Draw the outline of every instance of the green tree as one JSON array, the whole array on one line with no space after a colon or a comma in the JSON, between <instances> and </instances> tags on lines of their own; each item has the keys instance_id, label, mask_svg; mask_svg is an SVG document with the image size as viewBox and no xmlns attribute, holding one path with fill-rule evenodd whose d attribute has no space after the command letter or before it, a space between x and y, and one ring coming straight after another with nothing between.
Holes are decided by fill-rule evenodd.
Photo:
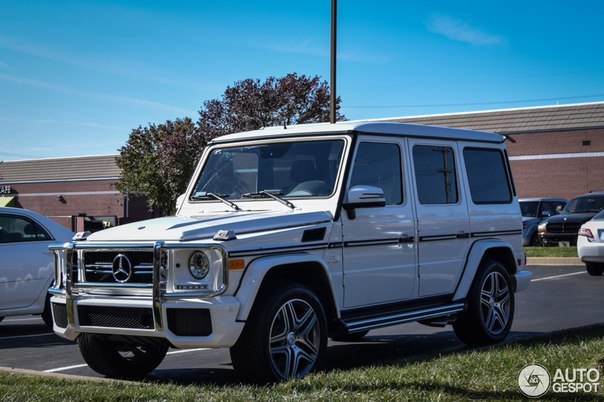
<instances>
[{"instance_id":1,"label":"green tree","mask_svg":"<svg viewBox=\"0 0 604 402\"><path fill-rule=\"evenodd\" d=\"M120 148L120 155L117 159L117 164L121 169L120 181L115 187L122 192L137 193L146 195L149 208L159 207L163 214L174 214L177 197L184 192L205 146L215 137L235 132L251 130L269 126L303 124L329 121L329 102L330 96L328 84L317 76L310 77L293 73L280 78L269 77L263 82L257 79L246 79L228 87L220 99L205 101L199 112L199 118L196 124L189 118L178 119L157 125L150 123L148 128L140 126L132 131L126 145ZM338 119L343 120L344 116L338 113ZM340 98L335 106L339 109Z\"/></svg>"},{"instance_id":2,"label":"green tree","mask_svg":"<svg viewBox=\"0 0 604 402\"><path fill-rule=\"evenodd\" d=\"M196 141L201 137L196 134L196 126L190 118L183 118L157 125L151 124L147 127L138 127L132 131L126 145L120 148L120 154L116 161L121 170L120 180L116 185L117 189L125 193L136 193L145 195L150 210L158 206L163 214L174 214L176 199L186 186L197 161L198 147L202 147Z\"/></svg>"}]
</instances>

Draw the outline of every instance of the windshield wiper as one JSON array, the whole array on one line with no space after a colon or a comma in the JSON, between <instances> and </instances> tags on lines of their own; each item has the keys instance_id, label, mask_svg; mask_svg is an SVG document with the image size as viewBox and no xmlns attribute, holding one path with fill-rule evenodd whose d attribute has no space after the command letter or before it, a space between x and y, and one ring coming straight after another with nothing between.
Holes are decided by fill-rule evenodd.
<instances>
[{"instance_id":1,"label":"windshield wiper","mask_svg":"<svg viewBox=\"0 0 604 402\"><path fill-rule=\"evenodd\" d=\"M263 190L256 192L246 193L241 196L243 198L261 198L266 196L273 199L286 206L292 209L296 208L294 204L283 198L279 196L284 194L280 191L276 191Z\"/></svg>"},{"instance_id":2,"label":"windshield wiper","mask_svg":"<svg viewBox=\"0 0 604 402\"><path fill-rule=\"evenodd\" d=\"M232 202L222 197L226 197L229 195L225 194L217 194L209 192L202 192L204 193L199 193L192 196L191 199L196 200L203 200L214 199L220 201L225 204L237 211L240 211L241 209L239 206Z\"/></svg>"}]
</instances>

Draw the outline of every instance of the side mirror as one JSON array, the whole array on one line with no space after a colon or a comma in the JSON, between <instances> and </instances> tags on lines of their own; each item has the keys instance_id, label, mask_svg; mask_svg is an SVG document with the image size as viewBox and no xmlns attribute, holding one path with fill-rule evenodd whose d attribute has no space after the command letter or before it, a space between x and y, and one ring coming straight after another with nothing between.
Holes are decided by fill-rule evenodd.
<instances>
[{"instance_id":1,"label":"side mirror","mask_svg":"<svg viewBox=\"0 0 604 402\"><path fill-rule=\"evenodd\" d=\"M378 187L366 185L357 185L348 190L343 206L347 213L349 219L356 219L356 208L384 207L386 203L383 190Z\"/></svg>"},{"instance_id":2,"label":"side mirror","mask_svg":"<svg viewBox=\"0 0 604 402\"><path fill-rule=\"evenodd\" d=\"M562 205L558 205L556 208L556 212L559 213L562 211L563 207Z\"/></svg>"}]
</instances>

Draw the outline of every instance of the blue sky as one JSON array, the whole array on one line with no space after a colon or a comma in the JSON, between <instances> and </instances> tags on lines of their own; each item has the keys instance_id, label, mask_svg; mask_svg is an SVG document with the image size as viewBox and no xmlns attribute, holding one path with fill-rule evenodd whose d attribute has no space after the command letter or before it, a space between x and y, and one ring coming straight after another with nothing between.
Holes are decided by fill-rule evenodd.
<instances>
[{"instance_id":1,"label":"blue sky","mask_svg":"<svg viewBox=\"0 0 604 402\"><path fill-rule=\"evenodd\" d=\"M133 128L185 116L195 119L203 101L220 97L226 87L241 79L283 75L292 72L329 78L330 0L281 1L177 1L45 1L1 1L0 6L0 160L115 153L124 144ZM368 1L340 0L338 6L338 94L342 99L342 112L350 119L406 116L598 101L604 101L604 23L604 2L534 1Z\"/></svg>"}]
</instances>

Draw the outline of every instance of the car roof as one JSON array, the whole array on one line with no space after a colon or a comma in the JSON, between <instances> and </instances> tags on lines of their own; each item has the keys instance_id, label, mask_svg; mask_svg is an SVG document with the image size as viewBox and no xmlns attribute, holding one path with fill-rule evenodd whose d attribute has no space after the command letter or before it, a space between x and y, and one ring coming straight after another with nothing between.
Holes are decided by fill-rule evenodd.
<instances>
[{"instance_id":1,"label":"car roof","mask_svg":"<svg viewBox=\"0 0 604 402\"><path fill-rule=\"evenodd\" d=\"M339 122L334 124L326 123L305 124L288 126L270 127L252 131L230 134L215 138L211 143L223 143L254 139L261 139L309 135L349 134L354 132L371 134L433 138L499 143L504 142L504 137L498 134L490 132L444 127L392 122L378 122L358 121L356 122Z\"/></svg>"},{"instance_id":2,"label":"car roof","mask_svg":"<svg viewBox=\"0 0 604 402\"><path fill-rule=\"evenodd\" d=\"M596 191L588 193L579 195L578 195L572 198L581 198L593 196L604 196L604 191Z\"/></svg>"}]
</instances>

